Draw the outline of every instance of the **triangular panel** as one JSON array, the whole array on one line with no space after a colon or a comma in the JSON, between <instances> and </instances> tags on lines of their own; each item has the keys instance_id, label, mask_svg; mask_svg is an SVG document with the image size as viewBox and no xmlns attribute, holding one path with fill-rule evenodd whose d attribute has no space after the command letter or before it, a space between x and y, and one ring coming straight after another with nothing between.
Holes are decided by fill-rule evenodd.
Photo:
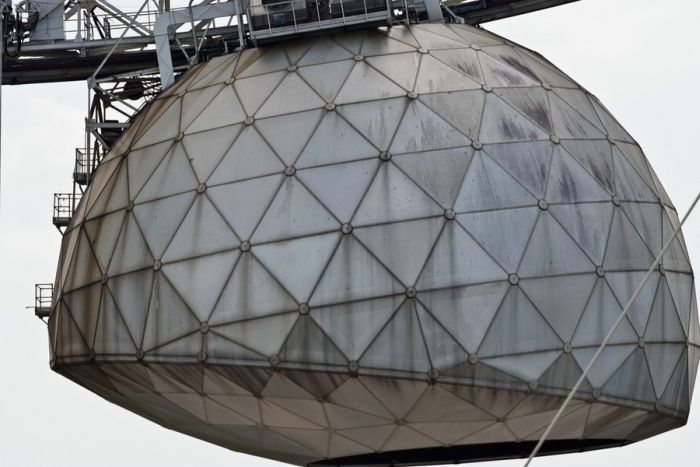
<instances>
[{"instance_id":1,"label":"triangular panel","mask_svg":"<svg viewBox=\"0 0 700 467\"><path fill-rule=\"evenodd\" d=\"M416 308L420 323L423 336L433 368L437 370L453 367L466 361L468 357L467 353L455 339L424 307L417 303Z\"/></svg>"},{"instance_id":2,"label":"triangular panel","mask_svg":"<svg viewBox=\"0 0 700 467\"><path fill-rule=\"evenodd\" d=\"M543 212L532 234L531 240L523 257L518 271L521 276L528 277L561 274L566 273L593 272L595 267L573 240L567 234L551 215Z\"/></svg>"},{"instance_id":3,"label":"triangular panel","mask_svg":"<svg viewBox=\"0 0 700 467\"><path fill-rule=\"evenodd\" d=\"M615 145L613 149L613 157L624 157L633 166L635 170L652 190L652 191L656 191L656 185L652 171L646 158L640 147L635 144L624 143L620 142Z\"/></svg>"},{"instance_id":4,"label":"triangular panel","mask_svg":"<svg viewBox=\"0 0 700 467\"><path fill-rule=\"evenodd\" d=\"M495 419L490 414L443 388L438 385L430 385L419 399L413 406L406 416L406 420L412 425L416 422L437 422L482 421Z\"/></svg>"},{"instance_id":5,"label":"triangular panel","mask_svg":"<svg viewBox=\"0 0 700 467\"><path fill-rule=\"evenodd\" d=\"M246 114L250 116L254 115L263 103L270 95L288 73L286 71L282 71L244 79L238 79L233 83L237 94L240 98Z\"/></svg>"},{"instance_id":6,"label":"triangular panel","mask_svg":"<svg viewBox=\"0 0 700 467\"><path fill-rule=\"evenodd\" d=\"M359 362L360 368L365 367L427 373L431 365L422 334L420 324L415 311L415 302L407 300L401 308L397 311L389 322L365 352Z\"/></svg>"},{"instance_id":7,"label":"triangular panel","mask_svg":"<svg viewBox=\"0 0 700 467\"><path fill-rule=\"evenodd\" d=\"M240 258L211 315L209 322L212 325L260 317L265 315L294 310L298 307L297 303L250 253L243 253Z\"/></svg>"},{"instance_id":8,"label":"triangular panel","mask_svg":"<svg viewBox=\"0 0 700 467\"><path fill-rule=\"evenodd\" d=\"M519 69L511 64L494 58L487 53L481 52L478 55L486 83L493 87L498 88L503 87L507 88L516 87L533 87L540 84L519 70Z\"/></svg>"},{"instance_id":9,"label":"triangular panel","mask_svg":"<svg viewBox=\"0 0 700 467\"><path fill-rule=\"evenodd\" d=\"M639 175L625 158L620 156L617 152L613 156L615 175L615 184L616 192L621 200L636 201L641 201L658 202L659 199L657 195L646 183Z\"/></svg>"},{"instance_id":10,"label":"triangular panel","mask_svg":"<svg viewBox=\"0 0 700 467\"><path fill-rule=\"evenodd\" d=\"M353 230L355 237L375 255L382 263L386 267L407 286L414 285L442 229L444 220L439 217L419 220L386 224Z\"/></svg>"},{"instance_id":11,"label":"triangular panel","mask_svg":"<svg viewBox=\"0 0 700 467\"><path fill-rule=\"evenodd\" d=\"M554 364L543 373L538 380L538 384L542 386L562 390L568 390L572 389L578 380L582 373L582 369L571 354L561 354ZM591 391L592 389L585 379L578 391Z\"/></svg>"},{"instance_id":12,"label":"triangular panel","mask_svg":"<svg viewBox=\"0 0 700 467\"><path fill-rule=\"evenodd\" d=\"M520 355L513 355L491 358L484 358L483 363L525 381L537 381L544 372L559 356L562 352L558 351L527 353Z\"/></svg>"},{"instance_id":13,"label":"triangular panel","mask_svg":"<svg viewBox=\"0 0 700 467\"><path fill-rule=\"evenodd\" d=\"M173 139L179 134L180 130L181 100L176 98L171 105L154 119L152 125L144 132L139 136L132 148L137 149L153 144Z\"/></svg>"},{"instance_id":14,"label":"triangular panel","mask_svg":"<svg viewBox=\"0 0 700 467\"><path fill-rule=\"evenodd\" d=\"M292 362L309 364L347 366L347 361L345 357L333 342L309 316L303 316L296 322L279 354L280 359L284 362Z\"/></svg>"},{"instance_id":15,"label":"triangular panel","mask_svg":"<svg viewBox=\"0 0 700 467\"><path fill-rule=\"evenodd\" d=\"M495 259L506 271L515 272L517 268L531 234L539 212L538 208L521 208L517 209L510 209L486 211L457 215L457 222Z\"/></svg>"},{"instance_id":16,"label":"triangular panel","mask_svg":"<svg viewBox=\"0 0 700 467\"><path fill-rule=\"evenodd\" d=\"M140 341L146 317L147 310L134 310L132 316L136 316L138 312L143 312L141 319L140 328L136 337L137 341L135 345L132 335L129 331L108 290L104 289L101 299L100 313L94 332L94 342L93 349L96 354L101 355L107 354L111 355L118 354L123 354L136 355L136 346L140 345Z\"/></svg>"},{"instance_id":17,"label":"triangular panel","mask_svg":"<svg viewBox=\"0 0 700 467\"><path fill-rule=\"evenodd\" d=\"M208 86L188 91L183 97L183 105L181 119L181 128L186 129L212 101L223 89L224 85L222 84L217 86Z\"/></svg>"},{"instance_id":18,"label":"triangular panel","mask_svg":"<svg viewBox=\"0 0 700 467\"><path fill-rule=\"evenodd\" d=\"M448 287L501 280L507 279L507 273L460 227L455 223L450 222L446 225L422 273L417 286L419 290Z\"/></svg>"},{"instance_id":19,"label":"triangular panel","mask_svg":"<svg viewBox=\"0 0 700 467\"><path fill-rule=\"evenodd\" d=\"M152 202L136 205L134 208L134 215L140 226L146 240L155 257L161 258L167 246L170 242L188 211L193 201L195 196L193 192L186 193L165 198Z\"/></svg>"},{"instance_id":20,"label":"triangular panel","mask_svg":"<svg viewBox=\"0 0 700 467\"><path fill-rule=\"evenodd\" d=\"M645 345L644 352L655 391L656 397L660 399L669 383L671 376L684 352L684 344L656 344L650 343Z\"/></svg>"},{"instance_id":21,"label":"triangular panel","mask_svg":"<svg viewBox=\"0 0 700 467\"><path fill-rule=\"evenodd\" d=\"M590 122L579 112L564 101L554 93L549 93L549 100L553 124L555 134L561 138L590 139L600 139L605 138L605 134Z\"/></svg>"},{"instance_id":22,"label":"triangular panel","mask_svg":"<svg viewBox=\"0 0 700 467\"><path fill-rule=\"evenodd\" d=\"M103 271L107 269L121 231L126 212L122 211L117 212L100 217L91 221L87 221L84 225L86 235L93 246L95 255L99 265ZM77 239L77 230L75 235L71 236Z\"/></svg>"},{"instance_id":23,"label":"triangular panel","mask_svg":"<svg viewBox=\"0 0 700 467\"><path fill-rule=\"evenodd\" d=\"M455 202L455 211L463 212L530 206L538 203L525 189L497 164L491 159L477 152L474 156L459 194Z\"/></svg>"},{"instance_id":24,"label":"triangular panel","mask_svg":"<svg viewBox=\"0 0 700 467\"><path fill-rule=\"evenodd\" d=\"M575 332L572 342L574 347L599 345L610 331L622 310L614 296L604 280L600 279L595 286ZM638 336L627 319L623 319L617 327L608 344L638 343Z\"/></svg>"},{"instance_id":25,"label":"triangular panel","mask_svg":"<svg viewBox=\"0 0 700 467\"><path fill-rule=\"evenodd\" d=\"M394 165L390 163L380 165L379 171L369 188L353 219L353 226L357 226L425 217L443 215L444 210L436 203L418 186Z\"/></svg>"},{"instance_id":26,"label":"triangular panel","mask_svg":"<svg viewBox=\"0 0 700 467\"><path fill-rule=\"evenodd\" d=\"M103 304L109 306L111 302L116 303L120 315L137 345L141 344L150 303L153 299L152 292L154 285L154 272L150 270L139 271L139 272L117 277L110 280L107 288L103 293ZM119 335L117 330L114 335Z\"/></svg>"},{"instance_id":27,"label":"triangular panel","mask_svg":"<svg viewBox=\"0 0 700 467\"><path fill-rule=\"evenodd\" d=\"M336 109L353 127L357 128L359 132L380 150L387 151L400 122L406 108L406 103L404 98L391 99L383 100L380 106L375 102L368 102L341 106Z\"/></svg>"},{"instance_id":28,"label":"triangular panel","mask_svg":"<svg viewBox=\"0 0 700 467\"><path fill-rule=\"evenodd\" d=\"M691 314L691 302L694 296L693 285L693 275L685 273L666 272L666 280L678 313L683 329L687 331Z\"/></svg>"},{"instance_id":29,"label":"triangular panel","mask_svg":"<svg viewBox=\"0 0 700 467\"><path fill-rule=\"evenodd\" d=\"M379 29L374 30L368 29L365 39L362 45L361 53L366 56L393 54L408 52L415 52L419 46L407 28L388 28L383 30Z\"/></svg>"},{"instance_id":30,"label":"triangular panel","mask_svg":"<svg viewBox=\"0 0 700 467\"><path fill-rule=\"evenodd\" d=\"M605 254L605 259L604 264L607 269L619 269L626 270L641 269L645 270L650 267L655 259L625 215L618 209L613 216L612 225Z\"/></svg>"},{"instance_id":31,"label":"triangular panel","mask_svg":"<svg viewBox=\"0 0 700 467\"><path fill-rule=\"evenodd\" d=\"M370 66L363 62L357 62L350 73L337 96L335 100L336 104L343 104L396 97L405 95L406 91L393 82L388 79Z\"/></svg>"},{"instance_id":32,"label":"triangular panel","mask_svg":"<svg viewBox=\"0 0 700 467\"><path fill-rule=\"evenodd\" d=\"M643 349L637 349L625 362L610 378L602 388L602 393L627 399L649 401L655 399L654 388L644 354Z\"/></svg>"},{"instance_id":33,"label":"triangular panel","mask_svg":"<svg viewBox=\"0 0 700 467\"><path fill-rule=\"evenodd\" d=\"M422 58L415 86L415 92L422 94L468 90L473 89L478 89L482 86L471 78L444 64L440 61L426 53Z\"/></svg>"},{"instance_id":34,"label":"triangular panel","mask_svg":"<svg viewBox=\"0 0 700 467\"><path fill-rule=\"evenodd\" d=\"M565 342L570 342L576 327L589 299L596 280L595 275L590 274L586 275L564 276L556 276L538 279L530 279L521 281L520 286L559 336Z\"/></svg>"},{"instance_id":35,"label":"triangular panel","mask_svg":"<svg viewBox=\"0 0 700 467\"><path fill-rule=\"evenodd\" d=\"M467 146L471 143L468 138L459 132L421 102L415 101L409 103L408 107L390 149L392 154L396 154Z\"/></svg>"},{"instance_id":36,"label":"triangular panel","mask_svg":"<svg viewBox=\"0 0 700 467\"><path fill-rule=\"evenodd\" d=\"M276 153L284 162L288 166L292 166L316 129L322 116L322 110L311 110L311 111L299 113L292 115L284 115L260 120L256 121L255 126Z\"/></svg>"},{"instance_id":37,"label":"triangular panel","mask_svg":"<svg viewBox=\"0 0 700 467\"><path fill-rule=\"evenodd\" d=\"M311 313L312 317L345 355L352 360L358 360L368 345L380 331L406 297L402 294L383 298L376 298L372 300L358 301L338 305L312 308Z\"/></svg>"},{"instance_id":38,"label":"triangular panel","mask_svg":"<svg viewBox=\"0 0 700 467\"><path fill-rule=\"evenodd\" d=\"M283 179L283 175L273 175L229 184L221 185L208 189L207 194L209 198L229 225L231 225L239 238L245 240L249 239L278 191Z\"/></svg>"},{"instance_id":39,"label":"triangular panel","mask_svg":"<svg viewBox=\"0 0 700 467\"><path fill-rule=\"evenodd\" d=\"M452 333L465 350L471 353L476 353L485 333L500 305L507 290L508 286L505 282L495 283L468 287L456 288L421 293L419 299L444 327Z\"/></svg>"},{"instance_id":40,"label":"triangular panel","mask_svg":"<svg viewBox=\"0 0 700 467\"><path fill-rule=\"evenodd\" d=\"M356 240L352 237L344 237L334 254L312 296L311 301L312 306L349 301L381 296L397 294L405 291L405 286L399 283L380 262L376 259Z\"/></svg>"},{"instance_id":41,"label":"triangular panel","mask_svg":"<svg viewBox=\"0 0 700 467\"><path fill-rule=\"evenodd\" d=\"M519 182L531 193L539 199L544 198L544 194L547 176L551 162L552 146L550 142L544 141L540 142L515 143L492 145L487 145L484 150L490 156L514 178Z\"/></svg>"},{"instance_id":42,"label":"triangular panel","mask_svg":"<svg viewBox=\"0 0 700 467\"><path fill-rule=\"evenodd\" d=\"M479 136L479 140L483 143L498 143L520 141L526 141L545 140L549 139L549 135L531 121L518 112L494 94L487 94L486 99Z\"/></svg>"},{"instance_id":43,"label":"triangular panel","mask_svg":"<svg viewBox=\"0 0 700 467\"><path fill-rule=\"evenodd\" d=\"M210 332L213 331L263 355L271 356L277 353L282 346L289 332L299 316L299 312L293 312L275 315L258 319L248 320L227 325L214 327Z\"/></svg>"},{"instance_id":44,"label":"triangular panel","mask_svg":"<svg viewBox=\"0 0 700 467\"><path fill-rule=\"evenodd\" d=\"M246 114L232 86L225 86L223 90L207 105L199 115L185 130L188 134L225 126L231 125L243 122L246 118Z\"/></svg>"},{"instance_id":45,"label":"triangular panel","mask_svg":"<svg viewBox=\"0 0 700 467\"><path fill-rule=\"evenodd\" d=\"M284 166L254 127L245 127L233 145L228 151L219 164L207 183L213 185L237 181L272 174L283 170Z\"/></svg>"},{"instance_id":46,"label":"triangular panel","mask_svg":"<svg viewBox=\"0 0 700 467\"><path fill-rule=\"evenodd\" d=\"M589 99L602 123L605 127L608 135L616 140L622 141L635 144L635 141L610 114L595 97L589 95Z\"/></svg>"},{"instance_id":47,"label":"triangular panel","mask_svg":"<svg viewBox=\"0 0 700 467\"><path fill-rule=\"evenodd\" d=\"M435 57L442 62L452 67L471 78L478 83L484 83L481 67L475 50L468 48L456 49L436 50L431 52L431 55Z\"/></svg>"},{"instance_id":48,"label":"triangular panel","mask_svg":"<svg viewBox=\"0 0 700 467\"><path fill-rule=\"evenodd\" d=\"M230 148L240 131L240 125L234 125L196 133L184 136L182 143L199 181L202 182L206 181L211 173Z\"/></svg>"},{"instance_id":49,"label":"triangular panel","mask_svg":"<svg viewBox=\"0 0 700 467\"><path fill-rule=\"evenodd\" d=\"M601 354L591 367L587 374L587 378L593 388L601 388L609 378L638 347L635 343L631 345L614 345L605 347ZM597 346L578 348L573 350L573 355L580 368L585 369L592 359L598 348Z\"/></svg>"},{"instance_id":50,"label":"triangular panel","mask_svg":"<svg viewBox=\"0 0 700 467\"><path fill-rule=\"evenodd\" d=\"M657 292L657 286L659 282L659 275L656 273L649 278L639 294L628 311L627 316L629 320L639 335L643 335L645 331L650 312ZM640 271L634 272L628 272L606 273L606 280L622 307L626 306L629 300L644 278L645 272Z\"/></svg>"},{"instance_id":51,"label":"triangular panel","mask_svg":"<svg viewBox=\"0 0 700 467\"><path fill-rule=\"evenodd\" d=\"M449 49L460 48L466 48L467 44L462 40L451 39L446 37L426 30L419 27L409 29L412 34L421 47L430 50Z\"/></svg>"},{"instance_id":52,"label":"triangular panel","mask_svg":"<svg viewBox=\"0 0 700 467\"><path fill-rule=\"evenodd\" d=\"M331 233L329 234L321 235L256 246L252 250L257 258L266 266L268 270L290 293L299 303L307 302L309 297L337 244L339 234Z\"/></svg>"},{"instance_id":53,"label":"triangular panel","mask_svg":"<svg viewBox=\"0 0 700 467\"><path fill-rule=\"evenodd\" d=\"M237 247L240 243L239 239L220 215L207 196L199 195L195 200L166 250L163 261L174 261L232 249Z\"/></svg>"},{"instance_id":54,"label":"triangular panel","mask_svg":"<svg viewBox=\"0 0 700 467\"><path fill-rule=\"evenodd\" d=\"M143 340L142 349L147 350L170 342L199 329L200 323L181 297L162 274L158 273L155 278L153 288Z\"/></svg>"},{"instance_id":55,"label":"triangular panel","mask_svg":"<svg viewBox=\"0 0 700 467\"><path fill-rule=\"evenodd\" d=\"M559 222L594 263L598 265L602 264L613 215L613 203L583 203L551 206L550 211L555 219Z\"/></svg>"},{"instance_id":56,"label":"triangular panel","mask_svg":"<svg viewBox=\"0 0 700 467\"><path fill-rule=\"evenodd\" d=\"M471 140L478 140L479 132L485 99L485 93L479 89L472 91L465 91L446 93L439 93L420 96L420 100L443 119Z\"/></svg>"},{"instance_id":57,"label":"triangular panel","mask_svg":"<svg viewBox=\"0 0 700 467\"><path fill-rule=\"evenodd\" d=\"M154 145L138 150L132 150L127 157L129 193L132 198L136 196L164 158L171 150L173 145L172 141L165 141L165 142ZM92 180L91 185L97 187L100 182L95 174L95 179ZM100 167L99 173L107 168L104 163Z\"/></svg>"},{"instance_id":58,"label":"triangular panel","mask_svg":"<svg viewBox=\"0 0 700 467\"><path fill-rule=\"evenodd\" d=\"M371 145L364 137L353 128L336 112L329 112L323 119L301 154L296 164L296 168L303 168L362 159L378 155L378 150Z\"/></svg>"},{"instance_id":59,"label":"triangular panel","mask_svg":"<svg viewBox=\"0 0 700 467\"><path fill-rule=\"evenodd\" d=\"M310 191L316 195L333 214L337 219L344 223L349 222L375 174L379 163L379 159L369 159L361 161L323 166L316 168L304 169L297 172L297 176Z\"/></svg>"},{"instance_id":60,"label":"triangular panel","mask_svg":"<svg viewBox=\"0 0 700 467\"><path fill-rule=\"evenodd\" d=\"M549 173L547 185L546 197L547 201L554 203L570 203L587 201L591 202L596 201L611 201L611 195L599 184L567 153L561 147L557 146L554 150L552 162Z\"/></svg>"},{"instance_id":61,"label":"triangular panel","mask_svg":"<svg viewBox=\"0 0 700 467\"><path fill-rule=\"evenodd\" d=\"M670 291L665 280L661 280L649 315L649 319L644 334L645 341L650 342L684 342L686 338L685 330L681 322L678 314Z\"/></svg>"},{"instance_id":62,"label":"triangular panel","mask_svg":"<svg viewBox=\"0 0 700 467\"><path fill-rule=\"evenodd\" d=\"M393 161L399 167L412 179L422 187L446 209L451 208L463 181L465 173L472 157L473 152L472 148L458 148L403 155L395 157Z\"/></svg>"},{"instance_id":63,"label":"triangular panel","mask_svg":"<svg viewBox=\"0 0 700 467\"><path fill-rule=\"evenodd\" d=\"M662 234L663 228L662 213L662 209L659 204L623 202L622 207L624 213L629 219L644 242L654 256L658 255L662 248Z\"/></svg>"},{"instance_id":64,"label":"triangular panel","mask_svg":"<svg viewBox=\"0 0 700 467\"><path fill-rule=\"evenodd\" d=\"M101 283L95 283L75 292L63 294L63 308L62 312L69 312L85 340L88 347L93 348L95 331L98 321L98 317L101 313L101 306L103 289Z\"/></svg>"},{"instance_id":65,"label":"triangular panel","mask_svg":"<svg viewBox=\"0 0 700 467\"><path fill-rule=\"evenodd\" d=\"M301 66L311 65L333 61L348 59L352 58L353 55L348 51L329 38L322 37L313 42L313 46L307 51L298 63Z\"/></svg>"},{"instance_id":66,"label":"triangular panel","mask_svg":"<svg viewBox=\"0 0 700 467\"><path fill-rule=\"evenodd\" d=\"M553 132L547 92L542 87L532 87L528 88L500 88L493 91L512 107L526 116L543 129L549 133Z\"/></svg>"},{"instance_id":67,"label":"triangular panel","mask_svg":"<svg viewBox=\"0 0 700 467\"><path fill-rule=\"evenodd\" d=\"M108 272L110 276L124 273L152 266L154 261L147 244L135 219L132 215L127 215L122 230L109 266Z\"/></svg>"},{"instance_id":68,"label":"triangular panel","mask_svg":"<svg viewBox=\"0 0 700 467\"><path fill-rule=\"evenodd\" d=\"M163 265L163 271L175 288L187 302L201 322L207 320L228 278L239 255L238 250L225 253L220 253Z\"/></svg>"},{"instance_id":69,"label":"triangular panel","mask_svg":"<svg viewBox=\"0 0 700 467\"><path fill-rule=\"evenodd\" d=\"M135 202L140 203L181 193L195 189L198 183L194 172L182 145L176 144L171 152L166 156L138 194L131 197L136 196Z\"/></svg>"},{"instance_id":70,"label":"triangular panel","mask_svg":"<svg viewBox=\"0 0 700 467\"><path fill-rule=\"evenodd\" d=\"M271 47L264 51L263 55L243 70L238 73L237 78L244 78L284 70L289 66L289 62L285 53L282 47Z\"/></svg>"},{"instance_id":71,"label":"triangular panel","mask_svg":"<svg viewBox=\"0 0 700 467\"><path fill-rule=\"evenodd\" d=\"M253 242L266 242L285 239L339 229L340 225L331 213L326 210L296 177L290 177L284 182L277 195L266 212L253 236Z\"/></svg>"},{"instance_id":72,"label":"triangular panel","mask_svg":"<svg viewBox=\"0 0 700 467\"><path fill-rule=\"evenodd\" d=\"M265 102L256 114L256 118L263 118L276 115L298 112L323 107L324 101L295 73L289 73Z\"/></svg>"},{"instance_id":73,"label":"triangular panel","mask_svg":"<svg viewBox=\"0 0 700 467\"><path fill-rule=\"evenodd\" d=\"M563 140L562 145L567 152L595 179L610 193L614 193L613 172L613 163L611 145L607 140ZM619 176L615 171L615 177Z\"/></svg>"},{"instance_id":74,"label":"triangular panel","mask_svg":"<svg viewBox=\"0 0 700 467\"><path fill-rule=\"evenodd\" d=\"M366 62L397 84L401 86L406 91L413 91L416 77L421 59L419 54L413 52L407 53L384 55L368 58Z\"/></svg>"},{"instance_id":75,"label":"triangular panel","mask_svg":"<svg viewBox=\"0 0 700 467\"><path fill-rule=\"evenodd\" d=\"M390 419L395 418L370 391L356 378L348 378L338 387L328 395L328 401L333 404Z\"/></svg>"},{"instance_id":76,"label":"triangular panel","mask_svg":"<svg viewBox=\"0 0 700 467\"><path fill-rule=\"evenodd\" d=\"M509 355L527 352L535 352L561 349L563 344L537 310L519 288L511 288L492 323L479 349L479 358L485 358L491 356Z\"/></svg>"}]
</instances>

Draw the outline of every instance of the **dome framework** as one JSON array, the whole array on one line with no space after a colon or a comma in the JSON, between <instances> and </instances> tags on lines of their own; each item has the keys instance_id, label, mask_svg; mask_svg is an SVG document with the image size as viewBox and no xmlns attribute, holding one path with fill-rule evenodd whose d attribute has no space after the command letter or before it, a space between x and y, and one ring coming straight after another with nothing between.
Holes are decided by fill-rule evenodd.
<instances>
[{"instance_id":1,"label":"dome framework","mask_svg":"<svg viewBox=\"0 0 700 467\"><path fill-rule=\"evenodd\" d=\"M672 204L638 145L596 99L542 57L493 34L467 26L434 24L354 32L278 44L217 58L192 70L148 107L101 164L65 236L57 276L57 300L49 322L53 368L109 400L165 426L236 450L297 464L358 465L451 461L522 456L536 441L679 221ZM682 237L675 241L544 447L543 452L567 452L626 444L685 424L699 356L699 329L692 272Z\"/></svg>"}]
</instances>

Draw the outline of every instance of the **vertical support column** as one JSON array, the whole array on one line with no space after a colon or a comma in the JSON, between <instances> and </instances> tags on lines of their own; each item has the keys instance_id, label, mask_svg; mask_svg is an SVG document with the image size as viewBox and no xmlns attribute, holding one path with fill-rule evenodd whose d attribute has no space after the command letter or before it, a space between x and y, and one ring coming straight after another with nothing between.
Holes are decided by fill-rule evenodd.
<instances>
[{"instance_id":1,"label":"vertical support column","mask_svg":"<svg viewBox=\"0 0 700 467\"><path fill-rule=\"evenodd\" d=\"M239 46L241 50L245 48L245 35L243 19L243 11L248 11L248 6L249 2L247 0L245 5L241 5L241 0L235 0L237 11L236 15L238 24L238 28Z\"/></svg>"},{"instance_id":2,"label":"vertical support column","mask_svg":"<svg viewBox=\"0 0 700 467\"><path fill-rule=\"evenodd\" d=\"M432 22L443 22L443 16L440 4L440 0L424 0L429 21Z\"/></svg>"},{"instance_id":3,"label":"vertical support column","mask_svg":"<svg viewBox=\"0 0 700 467\"><path fill-rule=\"evenodd\" d=\"M153 29L160 74L161 74L161 87L164 90L174 83L174 75L173 66L170 48L170 30L174 31L178 25L193 21L207 20L222 17L238 15L240 13L239 6L239 2L229 1L217 4L202 4L194 6L185 10L180 10L163 12L157 17Z\"/></svg>"},{"instance_id":4,"label":"vertical support column","mask_svg":"<svg viewBox=\"0 0 700 467\"><path fill-rule=\"evenodd\" d=\"M0 30L0 192L1 194L2 183L1 185L2 175L2 137L1 139L2 131L2 61L4 57L3 31ZM0 2L0 6L2 6L2 2Z\"/></svg>"}]
</instances>

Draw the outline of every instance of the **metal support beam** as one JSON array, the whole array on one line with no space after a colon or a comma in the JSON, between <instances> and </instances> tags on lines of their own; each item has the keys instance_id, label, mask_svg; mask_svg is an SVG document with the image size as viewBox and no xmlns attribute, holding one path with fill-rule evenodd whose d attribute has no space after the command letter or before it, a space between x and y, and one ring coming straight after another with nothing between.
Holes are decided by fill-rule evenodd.
<instances>
[{"instance_id":1,"label":"metal support beam","mask_svg":"<svg viewBox=\"0 0 700 467\"><path fill-rule=\"evenodd\" d=\"M474 2L466 2L463 0L447 0L443 2L456 15L465 19L466 24L474 25L506 18L536 11L574 2L579 0L485 0L478 4Z\"/></svg>"},{"instance_id":2,"label":"metal support beam","mask_svg":"<svg viewBox=\"0 0 700 467\"><path fill-rule=\"evenodd\" d=\"M428 20L431 22L443 22L443 16L441 6L441 0L424 0L426 9L428 16Z\"/></svg>"},{"instance_id":3,"label":"metal support beam","mask_svg":"<svg viewBox=\"0 0 700 467\"><path fill-rule=\"evenodd\" d=\"M236 16L240 14L239 0L235 0L220 4L200 5L190 8L182 10L165 12L158 16L154 26L154 34L160 72L162 89L166 89L174 83L174 74L171 53L170 40L171 32L181 25L190 22L208 20L221 17Z\"/></svg>"}]
</instances>

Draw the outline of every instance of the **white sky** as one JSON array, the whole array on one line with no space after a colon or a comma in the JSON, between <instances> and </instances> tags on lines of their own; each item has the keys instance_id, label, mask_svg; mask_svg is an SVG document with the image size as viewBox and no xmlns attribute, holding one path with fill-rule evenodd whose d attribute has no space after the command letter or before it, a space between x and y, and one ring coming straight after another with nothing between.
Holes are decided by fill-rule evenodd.
<instances>
[{"instance_id":1,"label":"white sky","mask_svg":"<svg viewBox=\"0 0 700 467\"><path fill-rule=\"evenodd\" d=\"M82 145L86 100L86 84L78 83L8 87L3 88L2 157L2 182L0 222L0 455L0 466L185 466L198 465L283 466L274 462L235 453L162 428L104 400L49 370L46 327L24 307L33 304L33 283L52 281L61 237L51 224L52 193L70 190L74 148ZM666 2L651 0L584 0L576 3L487 25L492 30L543 54L600 98L641 145L682 215L700 188L700 154L694 140L700 131L698 113L700 106L700 26L700 6L693 0ZM539 466L697 466L700 455L700 384L688 426L625 448L539 459L532 465ZM684 228L692 263L700 265L700 208ZM488 464L494 467L521 466L522 460Z\"/></svg>"}]
</instances>

